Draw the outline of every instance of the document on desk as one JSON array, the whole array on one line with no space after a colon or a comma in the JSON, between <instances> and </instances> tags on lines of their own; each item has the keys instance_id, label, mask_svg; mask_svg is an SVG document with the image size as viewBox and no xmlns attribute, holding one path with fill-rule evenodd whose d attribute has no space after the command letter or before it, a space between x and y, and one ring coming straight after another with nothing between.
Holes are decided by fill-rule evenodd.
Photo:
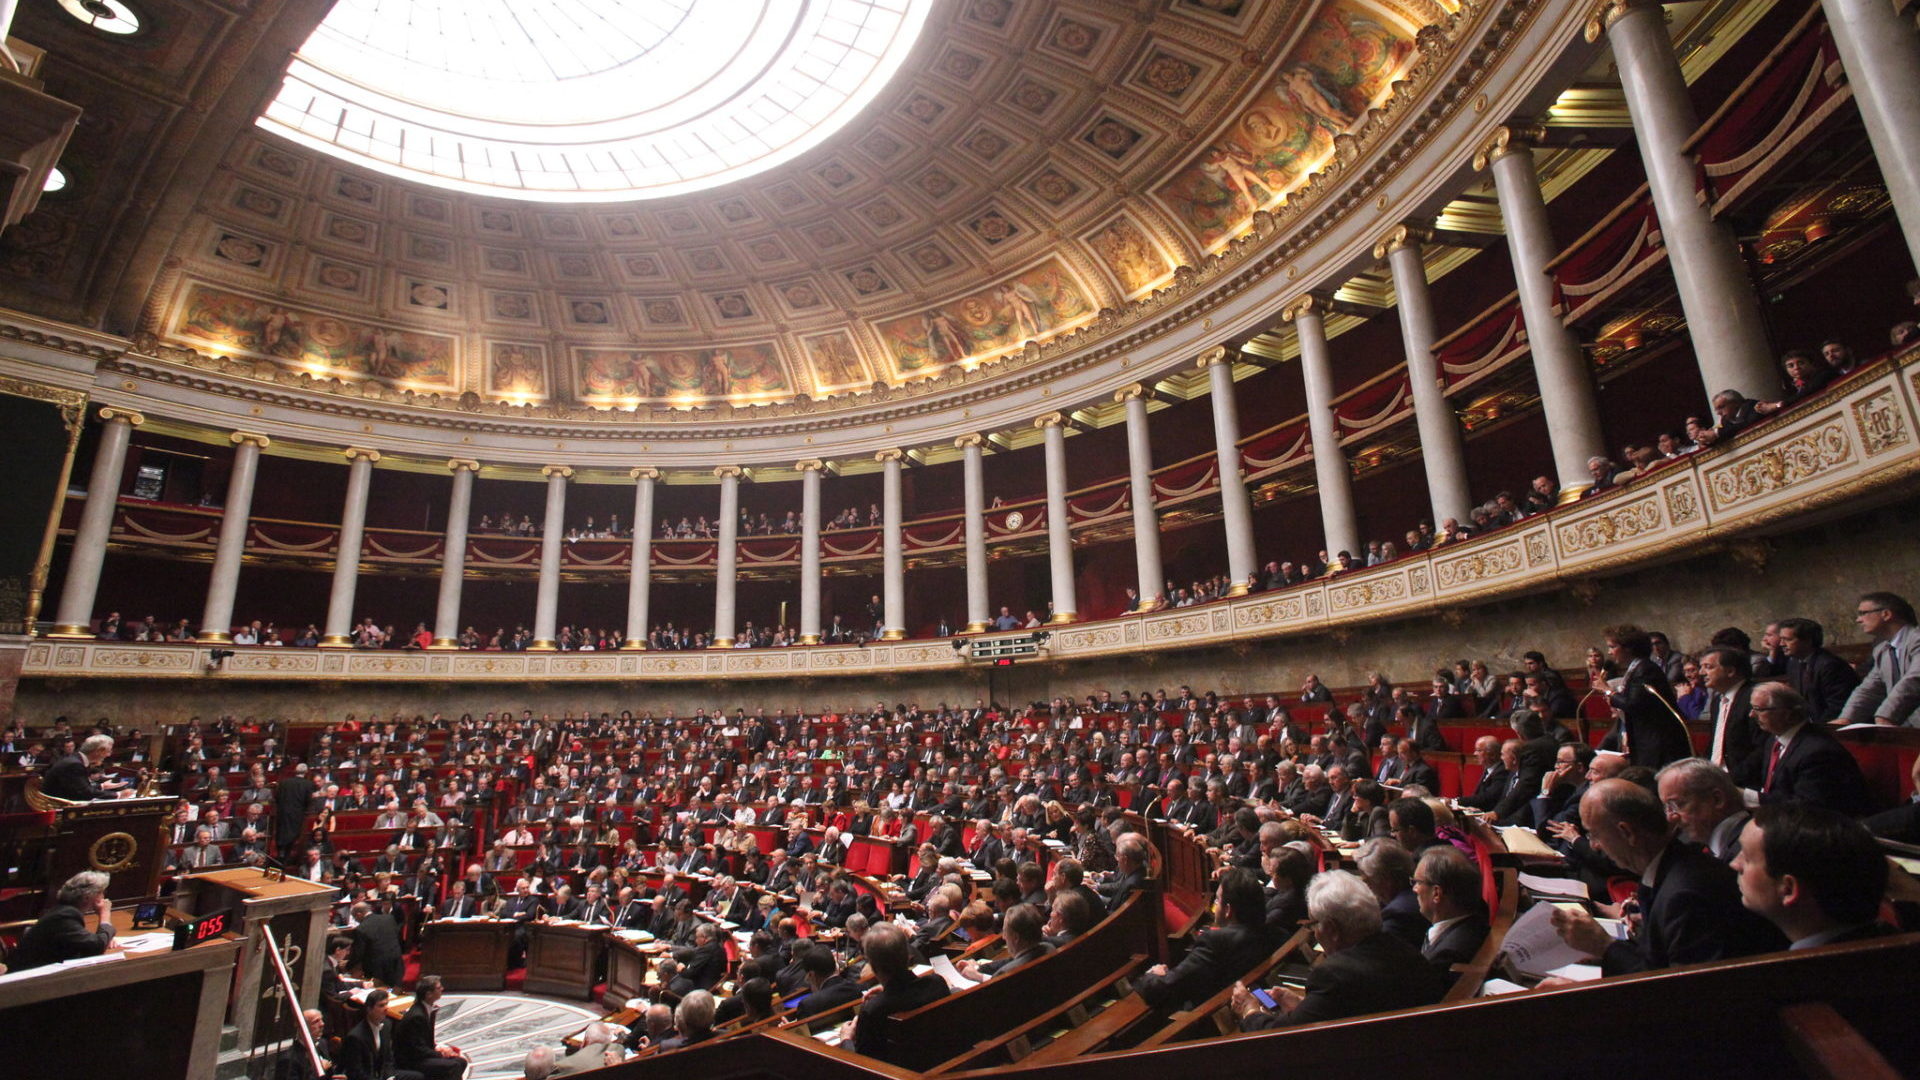
<instances>
[{"instance_id":1,"label":"document on desk","mask_svg":"<svg viewBox=\"0 0 1920 1080\"><path fill-rule=\"evenodd\" d=\"M1574 878L1546 877L1522 872L1518 876L1518 883L1532 892L1539 898L1562 898L1586 901L1591 899L1590 889L1583 881Z\"/></svg>"},{"instance_id":2,"label":"document on desk","mask_svg":"<svg viewBox=\"0 0 1920 1080\"><path fill-rule=\"evenodd\" d=\"M110 951L99 955L73 959L53 964L43 965L23 971L0 974L0 984L32 978L38 976L69 970L76 968L123 960L127 958L123 951Z\"/></svg>"},{"instance_id":3,"label":"document on desk","mask_svg":"<svg viewBox=\"0 0 1920 1080\"><path fill-rule=\"evenodd\" d=\"M972 988L977 984L960 974L950 959L945 954L937 954L930 959L930 969L944 980L950 989L956 992Z\"/></svg>"},{"instance_id":4,"label":"document on desk","mask_svg":"<svg viewBox=\"0 0 1920 1080\"><path fill-rule=\"evenodd\" d=\"M1504 940L1503 951L1515 971L1533 978L1543 978L1555 970L1570 964L1591 962L1589 955L1566 944L1554 928L1551 921L1554 904L1536 903L1514 921Z\"/></svg>"},{"instance_id":5,"label":"document on desk","mask_svg":"<svg viewBox=\"0 0 1920 1080\"><path fill-rule=\"evenodd\" d=\"M1533 830L1518 826L1506 826L1498 830L1510 853L1526 856L1558 857L1558 853L1543 842Z\"/></svg>"}]
</instances>

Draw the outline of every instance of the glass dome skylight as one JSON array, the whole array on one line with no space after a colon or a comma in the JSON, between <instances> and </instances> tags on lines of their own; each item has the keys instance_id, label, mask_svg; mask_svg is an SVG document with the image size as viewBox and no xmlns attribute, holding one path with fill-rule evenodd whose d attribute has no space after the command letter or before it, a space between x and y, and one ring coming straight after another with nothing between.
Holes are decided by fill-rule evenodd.
<instances>
[{"instance_id":1,"label":"glass dome skylight","mask_svg":"<svg viewBox=\"0 0 1920 1080\"><path fill-rule=\"evenodd\" d=\"M394 175L456 190L544 201L610 201L682 194L752 175L805 152L855 116L885 85L911 50L934 0L341 0L293 59L281 90L258 122L263 128L328 153Z\"/></svg>"}]
</instances>

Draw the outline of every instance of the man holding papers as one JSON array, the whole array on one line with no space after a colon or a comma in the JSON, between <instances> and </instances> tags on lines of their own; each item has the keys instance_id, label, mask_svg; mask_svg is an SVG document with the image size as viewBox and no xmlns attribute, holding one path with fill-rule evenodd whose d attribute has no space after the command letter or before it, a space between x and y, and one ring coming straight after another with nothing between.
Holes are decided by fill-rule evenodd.
<instances>
[{"instance_id":1,"label":"man holding papers","mask_svg":"<svg viewBox=\"0 0 1920 1080\"><path fill-rule=\"evenodd\" d=\"M1664 809L1657 796L1626 780L1608 779L1593 785L1581 800L1581 817L1593 845L1625 869L1640 876L1637 900L1641 918L1638 934L1631 941L1617 941L1585 911L1561 907L1553 913L1553 925L1570 947L1600 958L1603 974L1613 975L1774 951L1786 946L1779 932L1741 905L1733 870L1710 854L1673 836Z\"/></svg>"}]
</instances>

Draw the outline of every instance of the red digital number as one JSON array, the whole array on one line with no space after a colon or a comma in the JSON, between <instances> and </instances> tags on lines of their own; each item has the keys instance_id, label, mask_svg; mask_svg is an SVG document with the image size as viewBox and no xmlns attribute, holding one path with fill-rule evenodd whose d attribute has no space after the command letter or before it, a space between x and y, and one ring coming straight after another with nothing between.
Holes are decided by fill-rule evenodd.
<instances>
[{"instance_id":1,"label":"red digital number","mask_svg":"<svg viewBox=\"0 0 1920 1080\"><path fill-rule=\"evenodd\" d=\"M196 928L196 940L205 940L221 933L225 930L226 917L223 913L205 919Z\"/></svg>"}]
</instances>

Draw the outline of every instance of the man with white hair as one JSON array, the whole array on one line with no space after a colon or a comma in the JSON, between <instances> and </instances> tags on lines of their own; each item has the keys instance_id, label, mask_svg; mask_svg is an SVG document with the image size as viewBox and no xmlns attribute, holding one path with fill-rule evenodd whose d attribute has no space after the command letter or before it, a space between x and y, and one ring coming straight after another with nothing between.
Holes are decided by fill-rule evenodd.
<instances>
[{"instance_id":1,"label":"man with white hair","mask_svg":"<svg viewBox=\"0 0 1920 1080\"><path fill-rule=\"evenodd\" d=\"M674 1013L677 1034L659 1044L662 1051L687 1047L710 1039L714 1036L713 1025L717 1002L711 993L705 990L693 990L683 996Z\"/></svg>"},{"instance_id":2,"label":"man with white hair","mask_svg":"<svg viewBox=\"0 0 1920 1080\"><path fill-rule=\"evenodd\" d=\"M1740 835L1751 814L1744 804L1738 787L1725 771L1705 758L1693 757L1670 763L1660 770L1657 777L1657 790L1667 817L1683 840L1703 846L1715 857L1729 863L1740 854Z\"/></svg>"},{"instance_id":3,"label":"man with white hair","mask_svg":"<svg viewBox=\"0 0 1920 1080\"><path fill-rule=\"evenodd\" d=\"M523 1065L523 1080L547 1080L554 1075L556 1060L554 1051L550 1047L538 1046L528 1052Z\"/></svg>"},{"instance_id":4,"label":"man with white hair","mask_svg":"<svg viewBox=\"0 0 1920 1080\"><path fill-rule=\"evenodd\" d=\"M1445 992L1441 977L1424 959L1417 949L1383 932L1379 903L1372 889L1360 878L1344 871L1330 871L1315 876L1308 888L1308 909L1324 958L1310 970L1304 994L1287 989L1274 991L1278 1009L1266 1010L1243 983L1235 984L1231 1006L1244 1031L1256 1031L1370 1014L1437 1003Z\"/></svg>"},{"instance_id":5,"label":"man with white hair","mask_svg":"<svg viewBox=\"0 0 1920 1080\"><path fill-rule=\"evenodd\" d=\"M115 743L109 735L95 734L81 742L76 753L55 762L44 776L41 789L45 795L70 801L86 801L123 797L129 785L126 781L111 780L96 785L90 775L102 766L112 752Z\"/></svg>"},{"instance_id":6,"label":"man with white hair","mask_svg":"<svg viewBox=\"0 0 1920 1080\"><path fill-rule=\"evenodd\" d=\"M8 969L14 973L71 959L100 955L113 946L114 928L111 921L111 905L104 895L110 880L107 874L95 871L84 871L69 878L58 891L56 905L37 920L26 932L8 960ZM90 912L99 916L98 930L87 931L83 918Z\"/></svg>"}]
</instances>

